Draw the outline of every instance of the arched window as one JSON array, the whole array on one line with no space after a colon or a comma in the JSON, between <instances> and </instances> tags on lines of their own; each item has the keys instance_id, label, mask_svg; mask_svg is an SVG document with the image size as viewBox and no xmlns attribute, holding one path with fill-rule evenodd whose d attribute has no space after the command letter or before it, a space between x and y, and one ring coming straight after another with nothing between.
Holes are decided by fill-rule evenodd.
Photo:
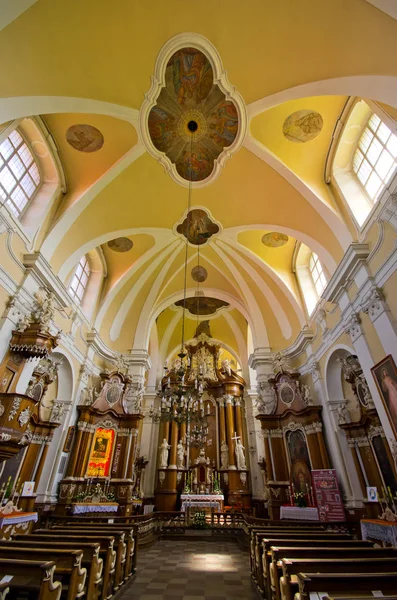
<instances>
[{"instance_id":1,"label":"arched window","mask_svg":"<svg viewBox=\"0 0 397 600\"><path fill-rule=\"evenodd\" d=\"M310 256L309 262L309 266L310 272L314 286L316 290L318 297L320 297L322 293L326 286L327 283L318 255L312 252Z\"/></svg>"},{"instance_id":2,"label":"arched window","mask_svg":"<svg viewBox=\"0 0 397 600\"><path fill-rule=\"evenodd\" d=\"M397 137L377 115L373 112L361 136L353 158L353 169L365 191L373 202L375 203L383 190L391 178L396 168L397 148Z\"/></svg>"},{"instance_id":3,"label":"arched window","mask_svg":"<svg viewBox=\"0 0 397 600\"><path fill-rule=\"evenodd\" d=\"M0 195L4 203L17 218L21 216L41 185L41 178L38 166L26 142L18 130L13 130L0 146Z\"/></svg>"},{"instance_id":4,"label":"arched window","mask_svg":"<svg viewBox=\"0 0 397 600\"><path fill-rule=\"evenodd\" d=\"M307 311L310 316L313 312L327 284L327 279L319 258L317 254L311 251L309 247L301 243L296 254L295 267L296 274L301 293L306 305Z\"/></svg>"},{"instance_id":5,"label":"arched window","mask_svg":"<svg viewBox=\"0 0 397 600\"><path fill-rule=\"evenodd\" d=\"M87 256L83 256L80 260L77 266L75 273L72 278L71 282L69 286L69 293L75 302L79 304L81 303L88 285L89 280L91 272Z\"/></svg>"}]
</instances>

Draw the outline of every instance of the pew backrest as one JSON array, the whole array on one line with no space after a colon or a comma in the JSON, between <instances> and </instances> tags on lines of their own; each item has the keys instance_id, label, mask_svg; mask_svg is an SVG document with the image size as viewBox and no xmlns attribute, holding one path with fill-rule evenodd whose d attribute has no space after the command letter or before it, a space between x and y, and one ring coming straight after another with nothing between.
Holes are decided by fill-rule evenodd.
<instances>
[{"instance_id":1,"label":"pew backrest","mask_svg":"<svg viewBox=\"0 0 397 600\"><path fill-rule=\"evenodd\" d=\"M4 575L19 576L22 574L28 577L37 578L40 585L40 590L38 600L59 600L62 592L62 583L53 581L53 577L55 570L55 563L52 561L35 561L16 559L10 559L0 558L0 572Z\"/></svg>"}]
</instances>

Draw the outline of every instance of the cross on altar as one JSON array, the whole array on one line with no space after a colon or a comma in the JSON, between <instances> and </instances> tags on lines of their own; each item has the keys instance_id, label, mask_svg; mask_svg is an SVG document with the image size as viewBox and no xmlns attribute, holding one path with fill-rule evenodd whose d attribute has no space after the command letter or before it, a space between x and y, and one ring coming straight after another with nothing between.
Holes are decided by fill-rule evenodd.
<instances>
[{"instance_id":1,"label":"cross on altar","mask_svg":"<svg viewBox=\"0 0 397 600\"><path fill-rule=\"evenodd\" d=\"M237 440L236 441L242 438L240 437L242 436L237 436L237 435L236 431L234 437L230 438L233 440Z\"/></svg>"}]
</instances>

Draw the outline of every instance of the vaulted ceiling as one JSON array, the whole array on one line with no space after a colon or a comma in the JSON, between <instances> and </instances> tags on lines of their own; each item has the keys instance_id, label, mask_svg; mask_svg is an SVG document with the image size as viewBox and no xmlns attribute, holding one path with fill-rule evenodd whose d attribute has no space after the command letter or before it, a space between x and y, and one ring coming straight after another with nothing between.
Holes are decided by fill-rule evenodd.
<instances>
[{"instance_id":1,"label":"vaulted ceiling","mask_svg":"<svg viewBox=\"0 0 397 600\"><path fill-rule=\"evenodd\" d=\"M156 154L147 139L145 118L162 86L158 75L162 50L178 36L188 49L204 39L209 59L219 66L218 83L236 104L239 121L236 148L232 143L214 178L191 185L191 206L205 209L211 220L219 225L219 231L200 248L200 261L209 275L200 287L206 296L229 303L210 317L212 335L226 344L243 362L247 357L247 324L251 327L253 346L279 349L292 343L307 320L292 267L296 244L302 242L318 253L329 276L356 234L329 185L325 183L324 170L335 126L349 96L362 96L397 108L397 21L364 0L304 0L260 0L194 3L178 0L142 2L128 0L85 2L75 0L38 0L0 32L1 47L10 49L0 91L0 122L29 115L41 115L55 142L66 174L67 188L41 248L56 273L66 282L81 255L95 248L101 248L107 265L107 276L93 326L111 348L123 351L149 343L158 345L164 358L179 344L182 311L174 303L182 298L183 282L184 238L175 231L187 211L188 183L172 173L165 157ZM103 135L103 145L94 151L71 146L66 137L70 127L77 124L91 125ZM287 234L287 244L277 247L264 246L261 238L270 231ZM189 272L197 261L197 246L189 246L188 295L193 297L197 285ZM134 243L128 252L113 251L106 243L118 237L127 237ZM191 314L187 321L187 338L193 336L197 319Z\"/></svg>"}]
</instances>

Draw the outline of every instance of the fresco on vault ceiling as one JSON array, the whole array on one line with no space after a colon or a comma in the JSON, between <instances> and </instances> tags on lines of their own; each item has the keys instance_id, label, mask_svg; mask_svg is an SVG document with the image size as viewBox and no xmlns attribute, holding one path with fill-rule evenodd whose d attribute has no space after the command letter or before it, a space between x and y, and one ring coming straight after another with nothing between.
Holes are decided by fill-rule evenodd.
<instances>
[{"instance_id":1,"label":"fresco on vault ceiling","mask_svg":"<svg viewBox=\"0 0 397 600\"><path fill-rule=\"evenodd\" d=\"M285 121L283 127L283 135L290 141L298 143L302 143L310 141L317 137L323 128L323 120L320 113L310 110L300 110L291 114Z\"/></svg>"},{"instance_id":2,"label":"fresco on vault ceiling","mask_svg":"<svg viewBox=\"0 0 397 600\"><path fill-rule=\"evenodd\" d=\"M69 127L66 133L66 140L75 150L86 153L90 153L95 152L102 148L104 142L104 138L101 132L96 128L90 125L84 124L76 124Z\"/></svg>"},{"instance_id":3,"label":"fresco on vault ceiling","mask_svg":"<svg viewBox=\"0 0 397 600\"><path fill-rule=\"evenodd\" d=\"M231 145L236 137L239 126L236 105L228 100L215 82L212 66L206 56L195 48L183 48L172 55L167 65L165 75L165 86L161 91L156 104L150 111L148 121L149 134L156 149L165 153L174 164L179 175L187 181L202 181L212 173L215 161L226 147ZM190 122L194 122L198 128L192 133L188 126Z\"/></svg>"},{"instance_id":4,"label":"fresco on vault ceiling","mask_svg":"<svg viewBox=\"0 0 397 600\"><path fill-rule=\"evenodd\" d=\"M230 306L227 302L215 298L209 297L200 296L198 297L186 298L186 308L191 314L195 315L199 315L206 316L214 314L221 308ZM174 306L183 307L184 300L176 301Z\"/></svg>"},{"instance_id":5,"label":"fresco on vault ceiling","mask_svg":"<svg viewBox=\"0 0 397 600\"><path fill-rule=\"evenodd\" d=\"M219 226L215 224L204 210L200 209L193 209L188 214L182 223L177 226L177 232L185 236L189 243L196 245L202 245L215 234L219 232Z\"/></svg>"},{"instance_id":6,"label":"fresco on vault ceiling","mask_svg":"<svg viewBox=\"0 0 397 600\"><path fill-rule=\"evenodd\" d=\"M277 248L282 246L286 244L289 239L287 235L280 232L270 232L263 235L262 239L262 243L266 246L272 248Z\"/></svg>"}]
</instances>

